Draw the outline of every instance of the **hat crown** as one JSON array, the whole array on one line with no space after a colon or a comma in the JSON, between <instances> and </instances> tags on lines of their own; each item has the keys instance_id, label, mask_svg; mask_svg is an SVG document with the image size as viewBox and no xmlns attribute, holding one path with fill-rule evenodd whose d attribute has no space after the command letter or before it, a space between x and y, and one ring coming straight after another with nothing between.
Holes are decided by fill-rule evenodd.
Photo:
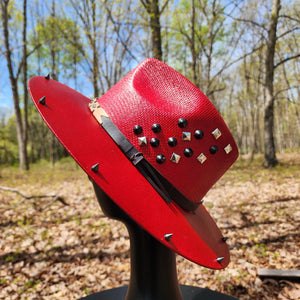
<instances>
[{"instance_id":1,"label":"hat crown","mask_svg":"<svg viewBox=\"0 0 300 300\"><path fill-rule=\"evenodd\" d=\"M108 114L114 123L127 138L162 175L166 178L183 194L191 201L198 203L212 186L223 174L237 158L237 148L230 132L217 110L204 94L193 84L178 72L160 61L153 59L147 59L138 66L98 100L100 104ZM229 143L234 151L227 153L223 150ZM154 124L159 124L161 129L155 133L152 128ZM213 146L221 149L216 153L212 154L210 150ZM217 128L221 135L217 140L213 133ZM206 158L201 164L197 157L202 154ZM195 137L200 130L203 134L201 139ZM137 125L142 129L138 134L134 130ZM166 158L162 164L160 159L156 159L162 155ZM149 143L154 137L158 143Z\"/></svg>"}]
</instances>

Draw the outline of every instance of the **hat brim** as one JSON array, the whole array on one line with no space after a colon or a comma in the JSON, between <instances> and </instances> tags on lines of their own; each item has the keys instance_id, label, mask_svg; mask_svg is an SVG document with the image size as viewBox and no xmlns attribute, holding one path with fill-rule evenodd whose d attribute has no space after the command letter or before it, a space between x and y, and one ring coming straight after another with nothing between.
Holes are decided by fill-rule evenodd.
<instances>
[{"instance_id":1,"label":"hat brim","mask_svg":"<svg viewBox=\"0 0 300 300\"><path fill-rule=\"evenodd\" d=\"M54 80L38 76L29 79L29 90L34 103L47 125L70 154L81 167L108 196L134 220L143 228L163 244L182 256L200 265L214 269L221 269L226 267L230 260L228 247L222 238L222 235L216 224L203 205L199 205L196 211L190 212L183 209L174 202L170 203L165 202L150 184L127 158L93 116L89 108L90 99L70 88ZM98 172L92 172L91 167L99 162ZM174 234L170 240L165 239L165 235L170 233ZM40 103L41 97L45 97L45 102Z\"/></svg>"}]
</instances>

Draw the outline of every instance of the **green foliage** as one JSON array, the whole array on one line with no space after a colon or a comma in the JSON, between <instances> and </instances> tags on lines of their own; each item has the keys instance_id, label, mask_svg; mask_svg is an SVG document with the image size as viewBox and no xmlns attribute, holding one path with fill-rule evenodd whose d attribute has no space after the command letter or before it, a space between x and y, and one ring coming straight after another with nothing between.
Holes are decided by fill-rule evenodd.
<instances>
[{"instance_id":1,"label":"green foliage","mask_svg":"<svg viewBox=\"0 0 300 300\"><path fill-rule=\"evenodd\" d=\"M90 288L86 287L83 289L84 294L85 293L88 294L92 293L91 292Z\"/></svg>"},{"instance_id":2,"label":"green foliage","mask_svg":"<svg viewBox=\"0 0 300 300\"><path fill-rule=\"evenodd\" d=\"M21 4L17 1L15 1L13 0L8 2L8 9L9 25L12 29L16 30L20 30L22 25L23 19L22 11L19 4Z\"/></svg>"},{"instance_id":3,"label":"green foliage","mask_svg":"<svg viewBox=\"0 0 300 300\"><path fill-rule=\"evenodd\" d=\"M77 23L70 18L61 16L54 16L50 15L44 20L38 22L34 31L30 37L30 41L33 46L37 47L38 62L44 68L52 71L53 74L57 79L60 73L66 78L72 78L74 64L77 64L81 62L83 58L83 54L81 50L83 46L80 38L82 34Z\"/></svg>"},{"instance_id":4,"label":"green foliage","mask_svg":"<svg viewBox=\"0 0 300 300\"><path fill-rule=\"evenodd\" d=\"M5 262L8 262L13 261L14 257L15 256L10 255L5 258Z\"/></svg>"},{"instance_id":5,"label":"green foliage","mask_svg":"<svg viewBox=\"0 0 300 300\"><path fill-rule=\"evenodd\" d=\"M1 184L7 186L17 186L25 181L29 184L33 184L39 181L41 185L51 185L55 189L52 182L67 182L81 178L86 175L77 165L71 157L67 157L57 162L52 167L50 162L46 160L40 160L37 162L32 164L29 171L20 171L17 166L9 167L11 166L1 166L0 171Z\"/></svg>"},{"instance_id":6,"label":"green foliage","mask_svg":"<svg viewBox=\"0 0 300 300\"><path fill-rule=\"evenodd\" d=\"M219 89L219 84L223 80L219 78L211 79L212 75L208 70L212 68L211 63L214 61L223 61L228 53L228 39L233 30L230 23L225 24L224 7L222 3L217 1L219 5L214 6L213 1L194 1L195 12L194 25L194 36L192 38L191 1L181 0L174 10L172 17L172 23L171 27L173 28L172 34L169 34L170 39L169 44L172 63L178 71L184 74L188 78L193 81L191 68L192 60L192 47L194 47L196 56L196 69L198 82L193 82L199 86L203 91L208 93L215 89ZM194 37L194 45L191 44Z\"/></svg>"},{"instance_id":7,"label":"green foliage","mask_svg":"<svg viewBox=\"0 0 300 300\"><path fill-rule=\"evenodd\" d=\"M16 163L18 159L18 149L16 133L16 130L15 119L13 115L6 123L4 121L0 126L0 165L7 164L12 165Z\"/></svg>"},{"instance_id":8,"label":"green foliage","mask_svg":"<svg viewBox=\"0 0 300 300\"><path fill-rule=\"evenodd\" d=\"M276 178L277 182L283 183L289 179L295 177L299 172L300 161L296 158L300 156L298 154L300 149L295 149L293 153L287 154L278 155L280 163L274 168L270 169L266 169L262 166L264 158L262 154L255 154L252 158L248 155L241 155L231 168L229 173L228 171L223 177L226 181L227 180L234 182L238 181L242 183L249 181L255 181L259 179L261 183L262 182L270 182Z\"/></svg>"},{"instance_id":9,"label":"green foliage","mask_svg":"<svg viewBox=\"0 0 300 300\"><path fill-rule=\"evenodd\" d=\"M18 292L19 294L23 294L26 291L32 289L34 289L36 285L38 285L40 281L38 280L28 280L24 285Z\"/></svg>"},{"instance_id":10,"label":"green foliage","mask_svg":"<svg viewBox=\"0 0 300 300\"><path fill-rule=\"evenodd\" d=\"M263 243L259 243L261 244L256 244L255 246L257 255L259 255L265 257L268 255L267 252L268 248L266 247L268 246Z\"/></svg>"},{"instance_id":11,"label":"green foliage","mask_svg":"<svg viewBox=\"0 0 300 300\"><path fill-rule=\"evenodd\" d=\"M50 160L49 144L53 141L52 133L36 110L32 103L28 111L29 124L28 143L27 147L28 151L28 155L31 163L44 159ZM18 163L18 145L16 133L16 126L15 117L13 114L7 121L0 124L0 165L14 165ZM55 146L56 155L58 159L65 157L68 155L62 146L55 139Z\"/></svg>"}]
</instances>

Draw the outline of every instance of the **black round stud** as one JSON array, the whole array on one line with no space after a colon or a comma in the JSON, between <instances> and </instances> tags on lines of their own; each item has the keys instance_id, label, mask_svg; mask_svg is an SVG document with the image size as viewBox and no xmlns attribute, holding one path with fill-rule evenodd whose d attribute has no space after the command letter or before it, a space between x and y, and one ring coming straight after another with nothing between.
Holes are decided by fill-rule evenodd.
<instances>
[{"instance_id":1,"label":"black round stud","mask_svg":"<svg viewBox=\"0 0 300 300\"><path fill-rule=\"evenodd\" d=\"M186 148L184 151L184 155L187 157L191 157L193 154L193 150L190 148Z\"/></svg>"},{"instance_id":2,"label":"black round stud","mask_svg":"<svg viewBox=\"0 0 300 300\"><path fill-rule=\"evenodd\" d=\"M174 137L170 137L168 140L168 145L172 147L175 147L177 144L177 139Z\"/></svg>"},{"instance_id":3,"label":"black round stud","mask_svg":"<svg viewBox=\"0 0 300 300\"><path fill-rule=\"evenodd\" d=\"M161 125L157 123L156 123L152 125L152 131L155 133L159 133L161 130Z\"/></svg>"},{"instance_id":4,"label":"black round stud","mask_svg":"<svg viewBox=\"0 0 300 300\"><path fill-rule=\"evenodd\" d=\"M155 138L151 138L150 143L152 147L158 147L160 142L159 139Z\"/></svg>"},{"instance_id":5,"label":"black round stud","mask_svg":"<svg viewBox=\"0 0 300 300\"><path fill-rule=\"evenodd\" d=\"M160 154L156 156L156 162L160 164L164 163L166 159L164 155Z\"/></svg>"},{"instance_id":6,"label":"black round stud","mask_svg":"<svg viewBox=\"0 0 300 300\"><path fill-rule=\"evenodd\" d=\"M204 135L204 132L201 130L196 130L194 134L194 137L197 139L202 139Z\"/></svg>"},{"instance_id":7,"label":"black round stud","mask_svg":"<svg viewBox=\"0 0 300 300\"><path fill-rule=\"evenodd\" d=\"M177 123L179 124L177 125L181 128L185 128L187 125L187 120L183 118L180 118Z\"/></svg>"},{"instance_id":8,"label":"black round stud","mask_svg":"<svg viewBox=\"0 0 300 300\"><path fill-rule=\"evenodd\" d=\"M211 154L216 154L218 150L218 147L214 145L215 146L212 146L209 150Z\"/></svg>"},{"instance_id":9,"label":"black round stud","mask_svg":"<svg viewBox=\"0 0 300 300\"><path fill-rule=\"evenodd\" d=\"M135 125L133 129L133 132L137 135L142 133L143 131L143 130L142 126L138 125Z\"/></svg>"}]
</instances>

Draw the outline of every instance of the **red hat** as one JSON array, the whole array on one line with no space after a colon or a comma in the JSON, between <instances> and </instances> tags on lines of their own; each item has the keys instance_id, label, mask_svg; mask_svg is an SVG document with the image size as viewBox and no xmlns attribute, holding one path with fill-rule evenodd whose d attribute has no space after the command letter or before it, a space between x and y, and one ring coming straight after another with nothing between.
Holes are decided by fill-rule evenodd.
<instances>
[{"instance_id":1,"label":"red hat","mask_svg":"<svg viewBox=\"0 0 300 300\"><path fill-rule=\"evenodd\" d=\"M226 242L215 223L203 205L202 200L205 194L233 163L238 158L238 149L230 132L219 113L203 93L182 75L157 59L146 59L101 97L93 101L72 89L51 79L43 77L32 77L29 82L29 89L35 105L49 127L64 146L82 168L109 197L143 228L162 243L174 251L192 261L209 268L218 269L226 267L230 259Z\"/></svg>"}]
</instances>

